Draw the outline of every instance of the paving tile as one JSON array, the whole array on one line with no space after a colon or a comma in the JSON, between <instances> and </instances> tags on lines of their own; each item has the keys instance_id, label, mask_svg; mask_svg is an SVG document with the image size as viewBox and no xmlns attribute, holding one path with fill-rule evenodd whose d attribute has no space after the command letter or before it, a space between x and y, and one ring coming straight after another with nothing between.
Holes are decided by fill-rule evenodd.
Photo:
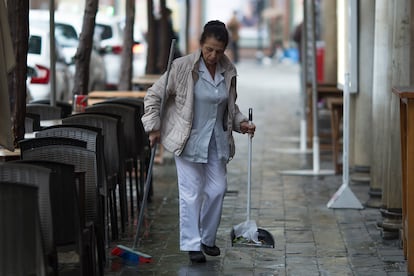
<instances>
[{"instance_id":1,"label":"paving tile","mask_svg":"<svg viewBox=\"0 0 414 276\"><path fill-rule=\"evenodd\" d=\"M286 233L286 239L288 243L313 243L314 241L314 234L312 230L310 229L308 230L287 230Z\"/></svg>"},{"instance_id":2,"label":"paving tile","mask_svg":"<svg viewBox=\"0 0 414 276\"><path fill-rule=\"evenodd\" d=\"M287 256L286 261L286 271L287 275L319 275L319 271L316 258L312 258L300 256L300 257L296 256L292 257L291 256Z\"/></svg>"}]
</instances>

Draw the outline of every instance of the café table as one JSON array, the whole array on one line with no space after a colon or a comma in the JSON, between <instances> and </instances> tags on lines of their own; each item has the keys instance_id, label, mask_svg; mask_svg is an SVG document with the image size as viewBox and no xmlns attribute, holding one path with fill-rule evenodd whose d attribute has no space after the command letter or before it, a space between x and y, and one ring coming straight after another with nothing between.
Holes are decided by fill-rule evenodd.
<instances>
[{"instance_id":1,"label":"caf\u00e9 table","mask_svg":"<svg viewBox=\"0 0 414 276\"><path fill-rule=\"evenodd\" d=\"M40 122L40 126L43 127L47 127L57 125L61 125L62 123L62 119L55 119L51 120L41 120Z\"/></svg>"},{"instance_id":2,"label":"caf\u00e9 table","mask_svg":"<svg viewBox=\"0 0 414 276\"><path fill-rule=\"evenodd\" d=\"M134 90L126 91L120 91L114 90L108 91L102 90L104 91L93 91L89 92L88 97L87 104L90 105L104 101L108 99L115 98L144 98L146 94L146 91L138 91Z\"/></svg>"},{"instance_id":3,"label":"caf\u00e9 table","mask_svg":"<svg viewBox=\"0 0 414 276\"><path fill-rule=\"evenodd\" d=\"M6 162L15 160L19 160L20 158L20 149L16 148L14 151L10 151L10 150L4 148L0 148L0 162Z\"/></svg>"},{"instance_id":4,"label":"caf\u00e9 table","mask_svg":"<svg viewBox=\"0 0 414 276\"><path fill-rule=\"evenodd\" d=\"M162 75L156 74L145 74L147 75L140 76L133 78L132 83L133 87L135 87L139 89L147 89L153 85L160 77Z\"/></svg>"}]
</instances>

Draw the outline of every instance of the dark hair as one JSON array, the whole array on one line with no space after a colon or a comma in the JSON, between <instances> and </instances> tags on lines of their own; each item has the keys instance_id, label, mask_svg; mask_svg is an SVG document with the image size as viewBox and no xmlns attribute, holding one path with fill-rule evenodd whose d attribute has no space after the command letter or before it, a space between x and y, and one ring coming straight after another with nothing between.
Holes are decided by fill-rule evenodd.
<instances>
[{"instance_id":1,"label":"dark hair","mask_svg":"<svg viewBox=\"0 0 414 276\"><path fill-rule=\"evenodd\" d=\"M219 41L224 43L226 49L229 41L229 35L225 24L222 22L218 20L213 20L206 23L203 29L200 40L200 44L203 44L208 37L213 37Z\"/></svg>"}]
</instances>

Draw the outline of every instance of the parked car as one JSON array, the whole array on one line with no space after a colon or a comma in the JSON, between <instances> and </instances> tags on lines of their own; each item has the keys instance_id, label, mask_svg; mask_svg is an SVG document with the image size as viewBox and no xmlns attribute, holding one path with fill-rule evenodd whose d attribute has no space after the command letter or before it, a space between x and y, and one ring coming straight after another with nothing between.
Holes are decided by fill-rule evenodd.
<instances>
[{"instance_id":1,"label":"parked car","mask_svg":"<svg viewBox=\"0 0 414 276\"><path fill-rule=\"evenodd\" d=\"M99 43L100 51L103 55L107 76L107 89L116 89L119 83L121 68L121 55L123 47L123 36L125 24L125 19L118 17L111 17L99 15L96 17L95 30L95 35ZM147 44L139 27L139 26L134 25L134 41L135 43L133 49L133 77L144 75L145 71L147 54Z\"/></svg>"},{"instance_id":2,"label":"parked car","mask_svg":"<svg viewBox=\"0 0 414 276\"><path fill-rule=\"evenodd\" d=\"M27 58L27 82L28 96L27 101L49 99L51 91L50 53L50 37L49 29L39 28L35 26L30 26L29 46ZM73 77L65 60L62 47L56 41L55 45L56 53L56 72L55 76L56 82L56 100L68 100L70 97L70 82Z\"/></svg>"},{"instance_id":3,"label":"parked car","mask_svg":"<svg viewBox=\"0 0 414 276\"><path fill-rule=\"evenodd\" d=\"M76 66L74 60L75 55L79 44L79 34L81 30L83 20L81 16L59 12L55 12L54 16L55 18L55 39L62 47L63 54L66 62L69 66L70 71L73 76L75 75ZM96 48L92 48L89 70L89 80L88 91L95 90L101 90L105 89L106 79L106 72L103 58L98 52ZM42 26L42 28L49 28L49 10L30 10L29 15L30 25ZM74 84L74 81L70 82L70 92L72 92Z\"/></svg>"},{"instance_id":4,"label":"parked car","mask_svg":"<svg viewBox=\"0 0 414 276\"><path fill-rule=\"evenodd\" d=\"M104 60L103 56L99 52L99 47L98 42L94 38L91 54L90 64L89 71L89 91L96 90L104 90L106 86L107 77ZM65 48L67 55L73 59L76 53L78 47L79 41L79 36L82 30L83 17L79 15L60 11L61 12L55 12L55 22L59 25L71 25L76 30L77 36L77 42L76 47L69 47ZM66 30L62 29L62 36L65 36L65 31ZM75 73L75 64L71 69Z\"/></svg>"}]
</instances>

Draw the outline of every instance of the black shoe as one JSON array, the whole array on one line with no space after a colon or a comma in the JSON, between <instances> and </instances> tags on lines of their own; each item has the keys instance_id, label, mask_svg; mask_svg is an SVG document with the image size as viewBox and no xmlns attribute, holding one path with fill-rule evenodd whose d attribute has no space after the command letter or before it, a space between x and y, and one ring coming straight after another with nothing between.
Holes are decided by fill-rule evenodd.
<instances>
[{"instance_id":1,"label":"black shoe","mask_svg":"<svg viewBox=\"0 0 414 276\"><path fill-rule=\"evenodd\" d=\"M189 251L189 257L191 262L196 263L202 263L206 262L206 258L202 251Z\"/></svg>"},{"instance_id":2,"label":"black shoe","mask_svg":"<svg viewBox=\"0 0 414 276\"><path fill-rule=\"evenodd\" d=\"M201 245L202 249L204 252L206 254L210 256L219 256L220 254L220 249L216 246L215 245L211 247L206 245L202 243Z\"/></svg>"}]
</instances>

